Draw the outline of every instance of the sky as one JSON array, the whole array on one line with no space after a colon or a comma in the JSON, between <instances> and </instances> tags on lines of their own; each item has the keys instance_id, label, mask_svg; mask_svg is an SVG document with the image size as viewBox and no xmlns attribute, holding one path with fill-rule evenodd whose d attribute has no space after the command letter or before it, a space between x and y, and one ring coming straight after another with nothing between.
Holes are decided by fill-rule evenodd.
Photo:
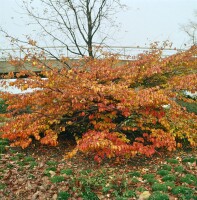
<instances>
[{"instance_id":1,"label":"sky","mask_svg":"<svg viewBox=\"0 0 197 200\"><path fill-rule=\"evenodd\" d=\"M121 2L127 6L127 9L119 12L114 18L116 22L120 25L118 29L114 31L113 40L109 41L109 45L118 46L146 46L155 41L163 41L168 40L173 43L173 47L179 48L183 48L184 44L188 42L188 38L186 34L180 30L181 25L186 24L190 20L194 20L194 11L197 10L197 0L122 0ZM33 37L37 33L27 26L28 18L21 9L20 5L23 0L0 0L1 5L0 8L0 26L9 33L9 34L19 38L25 35L30 35ZM0 49L5 48L10 48L10 44L6 40L0 33Z\"/></svg>"}]
</instances>

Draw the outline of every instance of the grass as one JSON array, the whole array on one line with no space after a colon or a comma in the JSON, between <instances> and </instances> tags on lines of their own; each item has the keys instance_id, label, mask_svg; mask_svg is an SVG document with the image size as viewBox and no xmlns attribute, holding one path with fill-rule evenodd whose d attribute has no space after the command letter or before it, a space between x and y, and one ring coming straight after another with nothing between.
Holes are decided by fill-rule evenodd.
<instances>
[{"instance_id":1,"label":"grass","mask_svg":"<svg viewBox=\"0 0 197 200\"><path fill-rule=\"evenodd\" d=\"M24 195L28 193L32 196L37 191L40 191L49 196L44 199L51 199L54 194L57 200L65 200L70 198L77 199L98 199L105 200L103 199L121 200L138 199L141 194L145 193L149 195L148 200L166 200L173 196L178 199L196 199L195 187L197 186L197 177L195 174L196 159L195 154L191 155L184 154L182 159L176 159L176 156L165 159L163 159L161 163L153 159L147 160L143 165L135 166L136 162L135 160L132 164L127 163L126 165L111 165L109 163L99 166L85 160L81 157L73 161L63 161L59 158L50 158L50 153L42 157L28 154L13 148L10 148L1 155L3 160L5 160L4 167L0 171L0 199L24 199L28 197ZM22 192L17 188L25 188L23 184L27 185L31 189L26 188L23 196L23 192L19 198L17 191ZM9 143L5 142L1 142L1 145L5 146ZM13 181L14 185L10 185ZM18 181L22 179L21 183ZM33 194L30 193L35 190Z\"/></svg>"}]
</instances>

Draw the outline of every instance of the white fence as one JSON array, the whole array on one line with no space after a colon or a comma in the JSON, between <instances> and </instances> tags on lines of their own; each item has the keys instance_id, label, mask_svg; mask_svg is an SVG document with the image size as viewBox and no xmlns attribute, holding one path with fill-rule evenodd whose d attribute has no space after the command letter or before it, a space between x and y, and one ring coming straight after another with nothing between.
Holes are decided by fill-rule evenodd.
<instances>
[{"instance_id":1,"label":"white fence","mask_svg":"<svg viewBox=\"0 0 197 200\"><path fill-rule=\"evenodd\" d=\"M0 49L0 60L3 61L9 60L8 59L11 54L14 57L23 58L28 52L35 53L40 53L43 49L47 50L45 52L45 56L49 59L53 59L52 54L51 56L49 52L50 52L55 56L59 58L62 56L71 58L75 59L80 58L80 56L70 52L65 46L44 46L40 48L30 47L15 48L5 49ZM105 53L116 54L120 56L120 59L125 60L131 60L136 58L136 56L142 53L151 51L152 50L148 47L130 46L104 46L100 47L96 46L93 46L93 52L95 53L96 57L100 57ZM162 55L163 57L171 55L185 50L186 49L176 49L166 48L162 50ZM84 46L80 46L81 51L86 55L87 54L86 47ZM76 51L77 50L75 46L69 46L69 47L72 51Z\"/></svg>"}]
</instances>

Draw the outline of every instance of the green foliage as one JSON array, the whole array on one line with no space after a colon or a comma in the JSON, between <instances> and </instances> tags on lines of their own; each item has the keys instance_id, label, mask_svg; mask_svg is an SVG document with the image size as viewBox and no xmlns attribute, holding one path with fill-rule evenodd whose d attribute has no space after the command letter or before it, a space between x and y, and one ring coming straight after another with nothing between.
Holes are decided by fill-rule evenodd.
<instances>
[{"instance_id":1,"label":"green foliage","mask_svg":"<svg viewBox=\"0 0 197 200\"><path fill-rule=\"evenodd\" d=\"M46 171L56 171L58 169L55 167L50 167L46 168Z\"/></svg>"},{"instance_id":2,"label":"green foliage","mask_svg":"<svg viewBox=\"0 0 197 200\"><path fill-rule=\"evenodd\" d=\"M149 200L169 200L169 196L166 194L162 193L158 191L156 192L155 192L152 194L151 195L148 199Z\"/></svg>"},{"instance_id":3,"label":"green foliage","mask_svg":"<svg viewBox=\"0 0 197 200\"><path fill-rule=\"evenodd\" d=\"M131 190L127 190L123 193L123 197L132 198L132 197L136 197L136 195L135 191Z\"/></svg>"},{"instance_id":4,"label":"green foliage","mask_svg":"<svg viewBox=\"0 0 197 200\"><path fill-rule=\"evenodd\" d=\"M39 164L35 161L31 161L30 164L30 168L32 169Z\"/></svg>"},{"instance_id":5,"label":"green foliage","mask_svg":"<svg viewBox=\"0 0 197 200\"><path fill-rule=\"evenodd\" d=\"M100 187L104 188L106 184L106 178L107 180L106 174L101 172L102 173L96 174L91 174L91 177L90 175L86 173L84 175L84 170L81 171L83 172L79 177L78 176L76 181L79 181L82 186L83 184L83 187L87 187L92 188ZM108 188L107 186L106 190Z\"/></svg>"},{"instance_id":6,"label":"green foliage","mask_svg":"<svg viewBox=\"0 0 197 200\"><path fill-rule=\"evenodd\" d=\"M7 168L11 169L15 166L14 165L9 163L5 166L7 166Z\"/></svg>"},{"instance_id":7,"label":"green foliage","mask_svg":"<svg viewBox=\"0 0 197 200\"><path fill-rule=\"evenodd\" d=\"M6 187L6 185L1 183L0 184L0 190L4 190Z\"/></svg>"},{"instance_id":8,"label":"green foliage","mask_svg":"<svg viewBox=\"0 0 197 200\"><path fill-rule=\"evenodd\" d=\"M175 181L176 180L176 176L171 174L168 175L164 176L163 176L162 180L166 182L167 181Z\"/></svg>"},{"instance_id":9,"label":"green foliage","mask_svg":"<svg viewBox=\"0 0 197 200\"><path fill-rule=\"evenodd\" d=\"M171 181L167 181L163 184L166 185L166 186L171 188L175 187L175 182Z\"/></svg>"},{"instance_id":10,"label":"green foliage","mask_svg":"<svg viewBox=\"0 0 197 200\"><path fill-rule=\"evenodd\" d=\"M81 170L80 173L84 175L87 175L93 171L91 169L87 169L85 170Z\"/></svg>"},{"instance_id":11,"label":"green foliage","mask_svg":"<svg viewBox=\"0 0 197 200\"><path fill-rule=\"evenodd\" d=\"M153 174L145 174L141 177L143 177L143 179L150 179L155 177L155 175Z\"/></svg>"},{"instance_id":12,"label":"green foliage","mask_svg":"<svg viewBox=\"0 0 197 200\"><path fill-rule=\"evenodd\" d=\"M6 139L0 139L0 145L8 145L9 143L10 142Z\"/></svg>"},{"instance_id":13,"label":"green foliage","mask_svg":"<svg viewBox=\"0 0 197 200\"><path fill-rule=\"evenodd\" d=\"M25 157L24 158L24 162L28 162L35 161L35 159L33 157L29 156Z\"/></svg>"},{"instance_id":14,"label":"green foliage","mask_svg":"<svg viewBox=\"0 0 197 200\"><path fill-rule=\"evenodd\" d=\"M26 156L22 153L17 153L16 156L20 159L24 158Z\"/></svg>"},{"instance_id":15,"label":"green foliage","mask_svg":"<svg viewBox=\"0 0 197 200\"><path fill-rule=\"evenodd\" d=\"M174 159L167 159L167 162L173 164L178 164L179 163L178 160Z\"/></svg>"},{"instance_id":16,"label":"green foliage","mask_svg":"<svg viewBox=\"0 0 197 200\"><path fill-rule=\"evenodd\" d=\"M172 167L172 166L165 164L166 165L162 165L161 168L161 169L171 171Z\"/></svg>"},{"instance_id":17,"label":"green foliage","mask_svg":"<svg viewBox=\"0 0 197 200\"><path fill-rule=\"evenodd\" d=\"M132 177L131 181L134 183L138 183L140 181L138 179L134 177L133 179Z\"/></svg>"},{"instance_id":18,"label":"green foliage","mask_svg":"<svg viewBox=\"0 0 197 200\"><path fill-rule=\"evenodd\" d=\"M148 178L146 181L151 184L159 182L158 181L158 180L154 178Z\"/></svg>"},{"instance_id":19,"label":"green foliage","mask_svg":"<svg viewBox=\"0 0 197 200\"><path fill-rule=\"evenodd\" d=\"M57 166L58 164L58 162L54 161L47 161L46 164L50 166Z\"/></svg>"},{"instance_id":20,"label":"green foliage","mask_svg":"<svg viewBox=\"0 0 197 200\"><path fill-rule=\"evenodd\" d=\"M173 188L171 192L173 192L171 193L175 195L182 194L184 195L193 194L194 191L190 188L189 187L181 186L177 186Z\"/></svg>"},{"instance_id":21,"label":"green foliage","mask_svg":"<svg viewBox=\"0 0 197 200\"><path fill-rule=\"evenodd\" d=\"M62 174L71 175L73 174L73 170L71 169L64 169L63 170L62 169L60 173Z\"/></svg>"},{"instance_id":22,"label":"green foliage","mask_svg":"<svg viewBox=\"0 0 197 200\"><path fill-rule=\"evenodd\" d=\"M188 162L192 163L197 162L197 158L191 157L187 158L185 158L181 161L184 163Z\"/></svg>"},{"instance_id":23,"label":"green foliage","mask_svg":"<svg viewBox=\"0 0 197 200\"><path fill-rule=\"evenodd\" d=\"M140 177L141 173L140 175L140 172L136 171L130 171L132 172L128 172L128 176L129 175L136 177Z\"/></svg>"},{"instance_id":24,"label":"green foliage","mask_svg":"<svg viewBox=\"0 0 197 200\"><path fill-rule=\"evenodd\" d=\"M3 152L7 152L6 151L5 145L0 145L0 154L5 153Z\"/></svg>"},{"instance_id":25,"label":"green foliage","mask_svg":"<svg viewBox=\"0 0 197 200\"><path fill-rule=\"evenodd\" d=\"M25 166L26 164L27 163L23 161L19 161L16 163L20 166Z\"/></svg>"},{"instance_id":26,"label":"green foliage","mask_svg":"<svg viewBox=\"0 0 197 200\"><path fill-rule=\"evenodd\" d=\"M190 174L186 174L185 176L180 178L180 181L184 183L191 184L195 184L197 187L197 177L194 175Z\"/></svg>"},{"instance_id":27,"label":"green foliage","mask_svg":"<svg viewBox=\"0 0 197 200\"><path fill-rule=\"evenodd\" d=\"M142 187L138 187L136 190L140 192L142 192L146 191L146 188Z\"/></svg>"},{"instance_id":28,"label":"green foliage","mask_svg":"<svg viewBox=\"0 0 197 200\"><path fill-rule=\"evenodd\" d=\"M8 105L7 105L5 100L1 99L0 100L0 114L6 113L6 112Z\"/></svg>"},{"instance_id":29,"label":"green foliage","mask_svg":"<svg viewBox=\"0 0 197 200\"><path fill-rule=\"evenodd\" d=\"M54 183L58 183L64 181L66 179L62 176L54 176L50 178L51 182Z\"/></svg>"},{"instance_id":30,"label":"green foliage","mask_svg":"<svg viewBox=\"0 0 197 200\"><path fill-rule=\"evenodd\" d=\"M155 183L152 185L152 190L155 191L164 191L164 192L168 190L167 186L165 185L167 184L163 184Z\"/></svg>"},{"instance_id":31,"label":"green foliage","mask_svg":"<svg viewBox=\"0 0 197 200\"><path fill-rule=\"evenodd\" d=\"M143 180L144 178L147 182L153 184L151 183L155 183L159 182L155 179L155 175L153 174L145 174L141 177L143 177Z\"/></svg>"},{"instance_id":32,"label":"green foliage","mask_svg":"<svg viewBox=\"0 0 197 200\"><path fill-rule=\"evenodd\" d=\"M15 153L17 153L17 150L13 149L15 148L10 148L10 150L9 151L14 154Z\"/></svg>"},{"instance_id":33,"label":"green foliage","mask_svg":"<svg viewBox=\"0 0 197 200\"><path fill-rule=\"evenodd\" d=\"M86 190L83 192L82 193L82 198L85 199L98 200L99 200L99 199L95 193L91 191L92 190L88 187L84 189Z\"/></svg>"},{"instance_id":34,"label":"green foliage","mask_svg":"<svg viewBox=\"0 0 197 200\"><path fill-rule=\"evenodd\" d=\"M55 172L57 169L58 168L51 166L53 167L49 167L45 169L43 174L49 177L51 176L50 171L51 171Z\"/></svg>"},{"instance_id":35,"label":"green foliage","mask_svg":"<svg viewBox=\"0 0 197 200\"><path fill-rule=\"evenodd\" d=\"M64 191L60 191L58 194L57 200L68 200L69 199L70 195L68 192Z\"/></svg>"},{"instance_id":36,"label":"green foliage","mask_svg":"<svg viewBox=\"0 0 197 200\"><path fill-rule=\"evenodd\" d=\"M36 178L33 174L29 174L28 177L30 179L35 179Z\"/></svg>"},{"instance_id":37,"label":"green foliage","mask_svg":"<svg viewBox=\"0 0 197 200\"><path fill-rule=\"evenodd\" d=\"M112 186L110 185L108 186L104 186L102 187L102 191L104 194L109 192L112 188Z\"/></svg>"},{"instance_id":38,"label":"green foliage","mask_svg":"<svg viewBox=\"0 0 197 200\"><path fill-rule=\"evenodd\" d=\"M184 172L184 167L180 165L181 166L177 166L174 168L175 172L179 172L180 173Z\"/></svg>"},{"instance_id":39,"label":"green foliage","mask_svg":"<svg viewBox=\"0 0 197 200\"><path fill-rule=\"evenodd\" d=\"M184 102L186 101L177 100L177 103L183 107L185 107L188 112L192 112L196 114L197 116L197 103L196 102L192 103Z\"/></svg>"},{"instance_id":40,"label":"green foliage","mask_svg":"<svg viewBox=\"0 0 197 200\"><path fill-rule=\"evenodd\" d=\"M10 160L15 161L20 160L20 156L19 158L16 154L15 156L10 157Z\"/></svg>"},{"instance_id":41,"label":"green foliage","mask_svg":"<svg viewBox=\"0 0 197 200\"><path fill-rule=\"evenodd\" d=\"M158 174L162 176L168 175L170 172L167 170L158 170L157 173Z\"/></svg>"}]
</instances>

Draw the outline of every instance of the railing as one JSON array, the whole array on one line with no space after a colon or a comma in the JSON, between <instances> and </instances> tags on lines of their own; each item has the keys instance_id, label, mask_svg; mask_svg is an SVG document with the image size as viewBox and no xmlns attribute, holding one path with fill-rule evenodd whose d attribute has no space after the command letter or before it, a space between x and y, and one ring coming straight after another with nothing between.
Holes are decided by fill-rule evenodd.
<instances>
[{"instance_id":1,"label":"railing","mask_svg":"<svg viewBox=\"0 0 197 200\"><path fill-rule=\"evenodd\" d=\"M104 46L100 47L96 46L93 46L93 52L96 52L96 57L100 57L106 52L113 54L116 54L120 56L120 59L127 60L135 59L137 55L141 53L148 52L152 50L148 47L130 46ZM34 47L24 47L22 48L16 48L0 49L0 61L7 61L9 57L10 54L14 57L23 58L28 51L31 52L38 53L42 50ZM76 59L80 58L80 56L74 54L67 50L68 49L64 46L46 46L41 48L44 49L51 52L51 53L57 57L61 57L62 56L71 58ZM186 49L176 49L166 48L162 50L162 55L163 57L171 55L185 50ZM45 53L45 55L48 59L52 59L52 57L49 53ZM76 51L76 47L74 46L69 46L69 49ZM80 49L86 53L85 46L80 46Z\"/></svg>"}]
</instances>

